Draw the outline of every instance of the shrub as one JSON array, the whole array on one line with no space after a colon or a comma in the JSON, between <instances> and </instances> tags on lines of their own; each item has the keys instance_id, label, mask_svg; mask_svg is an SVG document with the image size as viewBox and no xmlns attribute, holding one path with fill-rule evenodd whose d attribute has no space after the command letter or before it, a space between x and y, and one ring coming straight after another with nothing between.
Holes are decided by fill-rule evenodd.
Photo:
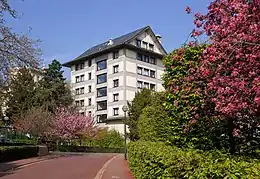
<instances>
[{"instance_id":1,"label":"shrub","mask_svg":"<svg viewBox=\"0 0 260 179\"><path fill-rule=\"evenodd\" d=\"M0 146L0 161L3 162L13 161L16 160L23 159L27 158L34 157L38 156L38 152L39 148L36 146Z\"/></svg>"},{"instance_id":2,"label":"shrub","mask_svg":"<svg viewBox=\"0 0 260 179\"><path fill-rule=\"evenodd\" d=\"M140 138L138 129L137 125L138 125L139 116L141 115L142 111L146 106L150 105L151 101L151 94L152 94L151 90L144 88L146 89L143 89L139 92L136 93L135 97L131 103L128 103L128 109L129 107L128 116L129 116L126 123L128 125L129 129L129 137L131 141L135 141L139 139Z\"/></svg>"},{"instance_id":3,"label":"shrub","mask_svg":"<svg viewBox=\"0 0 260 179\"><path fill-rule=\"evenodd\" d=\"M141 114L138 120L138 127L140 138L141 140L146 141L163 141L167 142L171 141L171 138L175 136L174 133L175 131L172 129L171 120L169 117L168 113L163 105L165 101L165 94L162 92L158 93L153 93L151 97L151 105L148 106L143 109Z\"/></svg>"},{"instance_id":4,"label":"shrub","mask_svg":"<svg viewBox=\"0 0 260 179\"><path fill-rule=\"evenodd\" d=\"M128 145L128 157L129 165L136 179L151 178L159 179L162 178L166 179L167 178L171 179L174 178L188 178L192 179L203 178L238 178L251 179L260 177L260 164L258 160L234 156L228 154L224 154L219 151L213 151L203 152L198 150L192 149L182 149L175 147L167 146L163 143L159 142L143 142L139 141L137 142L130 142Z\"/></svg>"},{"instance_id":5,"label":"shrub","mask_svg":"<svg viewBox=\"0 0 260 179\"><path fill-rule=\"evenodd\" d=\"M88 137L83 139L82 144L83 145L91 147L109 148L122 148L124 144L124 140L120 133L114 130L109 130L105 128L99 130L94 138L90 138Z\"/></svg>"},{"instance_id":6,"label":"shrub","mask_svg":"<svg viewBox=\"0 0 260 179\"><path fill-rule=\"evenodd\" d=\"M110 148L94 147L83 146L67 145L60 145L58 146L54 145L50 145L49 148L52 151L69 152L73 152L88 153L123 153L124 151L124 149L122 148Z\"/></svg>"}]
</instances>

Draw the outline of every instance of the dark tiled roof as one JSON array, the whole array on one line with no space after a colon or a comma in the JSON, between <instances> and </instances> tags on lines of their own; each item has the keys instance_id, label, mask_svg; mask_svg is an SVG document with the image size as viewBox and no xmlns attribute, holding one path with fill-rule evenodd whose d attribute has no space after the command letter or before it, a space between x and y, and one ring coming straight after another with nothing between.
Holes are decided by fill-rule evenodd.
<instances>
[{"instance_id":1,"label":"dark tiled roof","mask_svg":"<svg viewBox=\"0 0 260 179\"><path fill-rule=\"evenodd\" d=\"M78 60L83 58L86 57L90 56L103 51L108 49L114 47L121 45L127 42L138 35L138 34L147 29L151 27L147 26L132 32L119 37L118 38L112 39L113 43L112 45L108 45L109 40L103 43L93 47L89 49L82 54L80 56L73 60L62 65L66 66L71 63Z\"/></svg>"}]
</instances>

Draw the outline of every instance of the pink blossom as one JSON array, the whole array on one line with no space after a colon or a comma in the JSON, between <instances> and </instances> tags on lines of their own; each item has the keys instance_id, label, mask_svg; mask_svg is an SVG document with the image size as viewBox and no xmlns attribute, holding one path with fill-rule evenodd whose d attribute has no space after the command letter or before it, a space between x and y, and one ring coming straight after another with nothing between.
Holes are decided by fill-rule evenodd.
<instances>
[{"instance_id":1,"label":"pink blossom","mask_svg":"<svg viewBox=\"0 0 260 179\"><path fill-rule=\"evenodd\" d=\"M233 136L238 137L239 135L239 131L236 127L233 131Z\"/></svg>"},{"instance_id":2,"label":"pink blossom","mask_svg":"<svg viewBox=\"0 0 260 179\"><path fill-rule=\"evenodd\" d=\"M255 103L259 106L260 106L260 97L256 97L254 100Z\"/></svg>"},{"instance_id":3,"label":"pink blossom","mask_svg":"<svg viewBox=\"0 0 260 179\"><path fill-rule=\"evenodd\" d=\"M194 119L190 121L190 125L191 123L192 125L197 123L197 121L198 120Z\"/></svg>"},{"instance_id":4,"label":"pink blossom","mask_svg":"<svg viewBox=\"0 0 260 179\"><path fill-rule=\"evenodd\" d=\"M205 14L196 13L194 19L197 30L192 30L192 36L197 36L205 32L210 40L210 44L203 52L200 64L199 75L207 82L207 87L204 92L211 100L215 105L215 111L229 118L234 118L240 115L244 116L247 115L251 117L255 115L259 114L260 110L259 106L260 82L255 80L260 74L260 44L259 46L260 38L259 34L260 28L259 20L260 14L260 0L253 0L252 4L247 1L229 0L230 1L220 0L213 0L213 1L208 8L208 12ZM199 22L200 20L203 25L203 27ZM230 11L235 13L231 15Z\"/></svg>"},{"instance_id":5,"label":"pink blossom","mask_svg":"<svg viewBox=\"0 0 260 179\"><path fill-rule=\"evenodd\" d=\"M200 115L198 114L197 113L194 117L196 118L194 119L199 119Z\"/></svg>"},{"instance_id":6,"label":"pink blossom","mask_svg":"<svg viewBox=\"0 0 260 179\"><path fill-rule=\"evenodd\" d=\"M94 120L89 116L87 116L81 115L76 109L58 108L55 114L54 128L53 129L55 134L59 137L63 139L71 139L76 137L82 134L82 133L86 134L91 135L95 130L96 129Z\"/></svg>"},{"instance_id":7,"label":"pink blossom","mask_svg":"<svg viewBox=\"0 0 260 179\"><path fill-rule=\"evenodd\" d=\"M190 14L191 13L191 9L188 5L185 10L187 14Z\"/></svg>"}]
</instances>

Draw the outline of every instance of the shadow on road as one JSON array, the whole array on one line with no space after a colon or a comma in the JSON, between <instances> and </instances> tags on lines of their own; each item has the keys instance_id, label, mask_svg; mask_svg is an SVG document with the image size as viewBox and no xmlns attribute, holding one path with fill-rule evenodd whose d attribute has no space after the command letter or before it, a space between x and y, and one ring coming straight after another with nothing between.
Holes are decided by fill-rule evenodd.
<instances>
[{"instance_id":1,"label":"shadow on road","mask_svg":"<svg viewBox=\"0 0 260 179\"><path fill-rule=\"evenodd\" d=\"M14 171L20 170L16 167L18 167L18 165L14 163L0 163L0 177L4 177L4 176L13 174L16 172Z\"/></svg>"}]
</instances>

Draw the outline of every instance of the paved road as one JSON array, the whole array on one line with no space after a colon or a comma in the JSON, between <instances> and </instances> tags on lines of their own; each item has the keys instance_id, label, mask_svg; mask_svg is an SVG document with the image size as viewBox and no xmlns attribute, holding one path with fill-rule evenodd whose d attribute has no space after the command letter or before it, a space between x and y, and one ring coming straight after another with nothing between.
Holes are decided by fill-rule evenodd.
<instances>
[{"instance_id":1,"label":"paved road","mask_svg":"<svg viewBox=\"0 0 260 179\"><path fill-rule=\"evenodd\" d=\"M94 155L71 156L67 157L63 157L56 159L39 162L25 167L18 170L6 172L0 175L0 179L94 179L97 174L107 161L108 161L116 155L112 154L92 154Z\"/></svg>"}]
</instances>

